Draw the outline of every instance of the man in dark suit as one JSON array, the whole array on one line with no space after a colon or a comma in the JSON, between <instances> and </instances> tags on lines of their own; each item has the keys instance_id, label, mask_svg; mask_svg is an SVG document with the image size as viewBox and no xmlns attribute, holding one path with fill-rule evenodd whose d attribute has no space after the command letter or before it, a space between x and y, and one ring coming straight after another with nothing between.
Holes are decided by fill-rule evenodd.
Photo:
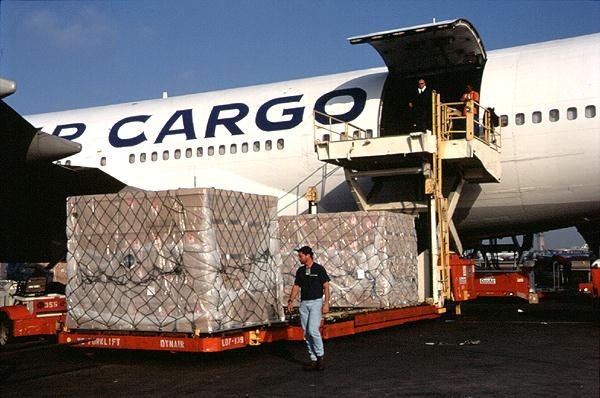
<instances>
[{"instance_id":1,"label":"man in dark suit","mask_svg":"<svg viewBox=\"0 0 600 398\"><path fill-rule=\"evenodd\" d=\"M421 78L418 81L418 86L416 91L414 92L408 105L411 110L413 119L413 126L416 131L424 131L427 129L431 130L432 110L432 101L431 90L427 88L425 80Z\"/></svg>"}]
</instances>

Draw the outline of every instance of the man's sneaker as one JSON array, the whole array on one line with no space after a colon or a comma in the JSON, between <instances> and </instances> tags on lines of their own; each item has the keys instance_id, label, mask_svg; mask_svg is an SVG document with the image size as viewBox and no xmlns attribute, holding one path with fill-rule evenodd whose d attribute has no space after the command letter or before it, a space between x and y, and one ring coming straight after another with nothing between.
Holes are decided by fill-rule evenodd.
<instances>
[{"instance_id":1,"label":"man's sneaker","mask_svg":"<svg viewBox=\"0 0 600 398\"><path fill-rule=\"evenodd\" d=\"M307 371L313 371L318 369L318 362L316 361L311 361L304 366L304 370Z\"/></svg>"},{"instance_id":2,"label":"man's sneaker","mask_svg":"<svg viewBox=\"0 0 600 398\"><path fill-rule=\"evenodd\" d=\"M320 356L322 357L317 357L316 366L316 370L322 371L323 369L324 371L324 364L325 360L324 356Z\"/></svg>"}]
</instances>

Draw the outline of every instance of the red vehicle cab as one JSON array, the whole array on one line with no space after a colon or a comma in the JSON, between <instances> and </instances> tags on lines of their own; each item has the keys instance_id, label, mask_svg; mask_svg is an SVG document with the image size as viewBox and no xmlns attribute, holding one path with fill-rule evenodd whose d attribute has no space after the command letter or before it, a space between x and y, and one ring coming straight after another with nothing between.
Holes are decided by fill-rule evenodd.
<instances>
[{"instance_id":1,"label":"red vehicle cab","mask_svg":"<svg viewBox=\"0 0 600 398\"><path fill-rule=\"evenodd\" d=\"M590 281L586 282L579 283L579 292L585 294L590 294L595 304L597 299L600 299L600 259L598 259L591 265L590 272Z\"/></svg>"},{"instance_id":2,"label":"red vehicle cab","mask_svg":"<svg viewBox=\"0 0 600 398\"><path fill-rule=\"evenodd\" d=\"M55 335L65 321L67 309L65 295L61 293L48 293L46 289L47 281L46 277L32 277L24 281L14 281L10 280L0 281L0 349L17 337L40 335Z\"/></svg>"}]
</instances>

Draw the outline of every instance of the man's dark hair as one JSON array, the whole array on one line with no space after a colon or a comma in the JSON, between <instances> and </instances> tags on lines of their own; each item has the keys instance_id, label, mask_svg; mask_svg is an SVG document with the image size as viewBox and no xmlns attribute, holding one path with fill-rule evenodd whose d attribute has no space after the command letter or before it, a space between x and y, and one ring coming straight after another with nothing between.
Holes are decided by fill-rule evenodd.
<instances>
[{"instance_id":1,"label":"man's dark hair","mask_svg":"<svg viewBox=\"0 0 600 398\"><path fill-rule=\"evenodd\" d=\"M307 246L303 246L300 248L294 250L298 252L307 255L311 255L309 256L313 257L313 251L311 247Z\"/></svg>"}]
</instances>

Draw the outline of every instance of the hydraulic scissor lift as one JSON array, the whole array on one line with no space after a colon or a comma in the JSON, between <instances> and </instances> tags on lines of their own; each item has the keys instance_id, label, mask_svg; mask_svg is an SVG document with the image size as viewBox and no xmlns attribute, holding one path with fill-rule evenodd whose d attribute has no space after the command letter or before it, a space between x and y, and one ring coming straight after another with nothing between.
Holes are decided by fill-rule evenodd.
<instances>
[{"instance_id":1,"label":"hydraulic scissor lift","mask_svg":"<svg viewBox=\"0 0 600 398\"><path fill-rule=\"evenodd\" d=\"M421 266L420 273L431 275L431 292L424 288L423 299L432 301L439 308L444 307L444 300L452 298L452 287L450 271L450 238L459 252L462 252L462 244L451 219L465 183L496 183L500 181L500 133L492 124L490 111L471 101L467 102L465 115L454 107L463 103L443 104L440 95L434 92L432 102L432 130L410 132L393 136L373 137L371 132L329 116L327 125L315 123L315 146L319 160L344 168L346 178L359 209L366 211L383 210L402 212L428 217L430 231L429 260ZM366 193L359 180L366 177L375 179L383 177ZM415 177L424 185L417 188L421 195L394 187L414 186ZM474 112L477 107L483 119L477 122L481 136L475 134ZM382 190L397 192L395 197L379 195ZM464 129L458 130L455 126L460 119L465 120Z\"/></svg>"}]
</instances>

